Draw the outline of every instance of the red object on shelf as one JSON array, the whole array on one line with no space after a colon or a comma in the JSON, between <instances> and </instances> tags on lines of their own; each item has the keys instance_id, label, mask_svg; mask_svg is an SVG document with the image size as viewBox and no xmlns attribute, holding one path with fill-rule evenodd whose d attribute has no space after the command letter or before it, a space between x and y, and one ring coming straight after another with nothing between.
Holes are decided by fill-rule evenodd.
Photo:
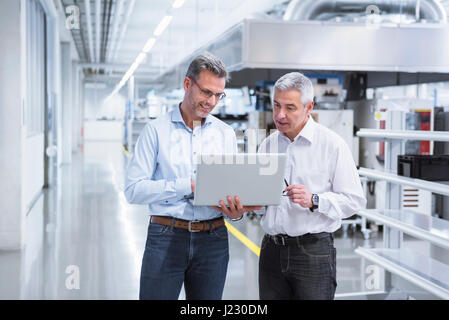
<instances>
[{"instance_id":1,"label":"red object on shelf","mask_svg":"<svg viewBox=\"0 0 449 320\"><path fill-rule=\"evenodd\" d=\"M430 131L431 127L430 126L430 120L431 112L418 112L420 116L420 130L429 131ZM430 141L421 141L420 144L420 154L423 155L430 155Z\"/></svg>"},{"instance_id":2,"label":"red object on shelf","mask_svg":"<svg viewBox=\"0 0 449 320\"><path fill-rule=\"evenodd\" d=\"M385 154L385 142L380 142L379 145L379 156L383 158ZM386 127L386 122L385 120L381 120L379 124L379 129L385 129ZM386 110L387 109L382 109L379 111L385 112Z\"/></svg>"}]
</instances>

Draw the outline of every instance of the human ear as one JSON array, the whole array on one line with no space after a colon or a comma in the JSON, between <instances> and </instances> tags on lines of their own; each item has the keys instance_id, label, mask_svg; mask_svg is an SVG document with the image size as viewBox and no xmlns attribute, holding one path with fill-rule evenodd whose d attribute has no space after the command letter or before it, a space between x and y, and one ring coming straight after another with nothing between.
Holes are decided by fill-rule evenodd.
<instances>
[{"instance_id":1,"label":"human ear","mask_svg":"<svg viewBox=\"0 0 449 320\"><path fill-rule=\"evenodd\" d=\"M191 86L191 82L189 78L187 77L185 77L183 85L184 85L184 89L187 93L187 91Z\"/></svg>"},{"instance_id":2,"label":"human ear","mask_svg":"<svg viewBox=\"0 0 449 320\"><path fill-rule=\"evenodd\" d=\"M306 104L306 113L309 114L310 114L313 109L314 105L314 103L315 102L311 101L310 102Z\"/></svg>"}]
</instances>

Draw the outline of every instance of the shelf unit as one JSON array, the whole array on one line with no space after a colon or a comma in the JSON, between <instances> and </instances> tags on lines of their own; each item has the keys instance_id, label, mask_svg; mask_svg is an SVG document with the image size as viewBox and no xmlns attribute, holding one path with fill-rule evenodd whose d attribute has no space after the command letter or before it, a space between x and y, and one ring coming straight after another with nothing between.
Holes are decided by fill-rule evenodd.
<instances>
[{"instance_id":1,"label":"shelf unit","mask_svg":"<svg viewBox=\"0 0 449 320\"><path fill-rule=\"evenodd\" d=\"M407 210L388 210L366 209L358 212L358 214L368 219L394 228L419 239L428 241L442 248L449 249L449 221Z\"/></svg>"},{"instance_id":2,"label":"shelf unit","mask_svg":"<svg viewBox=\"0 0 449 320\"><path fill-rule=\"evenodd\" d=\"M359 168L359 175L370 179L387 181L385 197L385 210L361 210L358 214L366 219L384 224L383 244L384 248L371 249L362 247L356 248L356 253L387 270L391 275L395 275L443 299L449 299L449 266L431 258L403 248L403 232L416 238L427 241L444 249L449 249L449 221L406 210L400 210L401 186L409 186L429 191L440 195L449 196L449 186L446 182L440 183L405 177L397 175L397 156L404 153L404 145L406 140L420 140L449 142L449 132L401 130L404 126L404 114L399 111L389 111L387 117L388 121L386 130L362 129L356 135L362 138L372 139L386 142L384 171L363 168ZM385 278L385 290L393 290L392 276Z\"/></svg>"},{"instance_id":3,"label":"shelf unit","mask_svg":"<svg viewBox=\"0 0 449 320\"><path fill-rule=\"evenodd\" d=\"M449 196L449 185L443 183L433 182L425 180L418 179L400 176L394 173L386 172L371 169L363 168L358 169L359 175L364 176L373 180L381 180L400 185L408 186L417 188L433 192L442 195Z\"/></svg>"},{"instance_id":4,"label":"shelf unit","mask_svg":"<svg viewBox=\"0 0 449 320\"><path fill-rule=\"evenodd\" d=\"M438 261L431 259L423 255L419 254L407 249L368 249L360 247L356 249L356 253L369 260L383 267L390 272L398 275L410 282L422 288L436 296L448 300L449 298L449 266Z\"/></svg>"},{"instance_id":5,"label":"shelf unit","mask_svg":"<svg viewBox=\"0 0 449 320\"><path fill-rule=\"evenodd\" d=\"M410 130L389 130L367 129L362 129L357 132L357 136L380 141L385 141L393 139L402 140L419 140L440 141L444 141L449 142L449 136L447 132L443 131L432 131Z\"/></svg>"}]
</instances>

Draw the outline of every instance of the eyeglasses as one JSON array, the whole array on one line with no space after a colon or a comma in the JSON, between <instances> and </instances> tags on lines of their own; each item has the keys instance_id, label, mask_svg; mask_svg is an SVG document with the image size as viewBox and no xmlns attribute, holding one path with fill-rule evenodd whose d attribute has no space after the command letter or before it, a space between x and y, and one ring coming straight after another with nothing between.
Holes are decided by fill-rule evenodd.
<instances>
[{"instance_id":1,"label":"eyeglasses","mask_svg":"<svg viewBox=\"0 0 449 320\"><path fill-rule=\"evenodd\" d=\"M223 93L214 93L209 90L201 88L197 82L196 83L195 79L189 77L193 82L193 83L197 85L200 90L201 93L204 97L209 99L210 97L215 96L216 99L221 100L226 97L226 95L223 91Z\"/></svg>"}]
</instances>

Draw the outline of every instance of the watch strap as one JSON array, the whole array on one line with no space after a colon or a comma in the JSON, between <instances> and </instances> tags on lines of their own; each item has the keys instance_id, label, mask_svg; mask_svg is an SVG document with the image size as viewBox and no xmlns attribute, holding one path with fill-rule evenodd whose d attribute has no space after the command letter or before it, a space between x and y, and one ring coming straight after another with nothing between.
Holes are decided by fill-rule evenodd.
<instances>
[{"instance_id":1,"label":"watch strap","mask_svg":"<svg viewBox=\"0 0 449 320\"><path fill-rule=\"evenodd\" d=\"M315 194L312 194L312 200L311 198L312 202L312 207L309 208L312 213L315 209L318 209L318 205L314 204L313 197L314 199Z\"/></svg>"}]
</instances>

